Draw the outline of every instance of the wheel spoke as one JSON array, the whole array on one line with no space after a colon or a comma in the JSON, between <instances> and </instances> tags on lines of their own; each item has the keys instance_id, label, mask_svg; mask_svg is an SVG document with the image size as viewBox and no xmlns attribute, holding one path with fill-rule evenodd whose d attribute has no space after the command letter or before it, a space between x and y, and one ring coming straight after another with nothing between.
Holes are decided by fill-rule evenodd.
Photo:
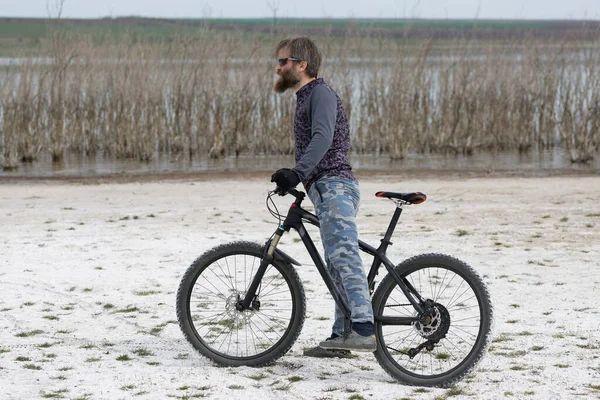
<instances>
[{"instance_id":1,"label":"wheel spoke","mask_svg":"<svg viewBox=\"0 0 600 400\"><path fill-rule=\"evenodd\" d=\"M466 371L479 357L472 357L474 351L481 352L485 350L485 336L489 334L489 327L491 319L491 310L486 306L485 314L482 314L482 295L484 305L488 304L486 288L478 279L474 284L468 274L474 274L471 269L466 276L461 270L470 268L452 258L451 261L431 261L432 266L410 265L396 267L401 277L412 286L426 303L428 312L432 312L431 318L423 318L411 325L404 326L376 324L376 334L383 350L376 352L380 361L382 357L392 363L385 369L402 381L425 386L430 379L433 385L437 385L444 376ZM403 316L418 317L419 315L392 278L388 276L382 282L374 296L374 308L377 316ZM406 352L411 349L415 349L425 344L411 360ZM483 322L488 329L484 335L480 335ZM433 255L425 255L431 259L439 260L441 256ZM445 263L461 265L449 267ZM416 376L426 381L415 381ZM473 361L464 363L471 357Z\"/></svg>"},{"instance_id":2,"label":"wheel spoke","mask_svg":"<svg viewBox=\"0 0 600 400\"><path fill-rule=\"evenodd\" d=\"M269 264L257 291L256 298L260 303L251 305L257 309L237 311L237 302L245 297L245 292L252 281L262 258L262 251L258 247L255 255L233 251L221 256L213 256L206 264L199 267L197 278L190 289L185 307L188 317L189 325L199 342L191 341L202 353L225 355L229 359L257 359L280 345L283 339L290 335L294 316L301 312L300 327L304 319L304 302L298 304L293 295L294 290L303 290L294 270L285 271L275 264ZM291 346L297 334L293 335L287 346ZM281 350L278 354L274 353L273 358L282 355ZM180 303L178 294L178 308Z\"/></svg>"}]
</instances>

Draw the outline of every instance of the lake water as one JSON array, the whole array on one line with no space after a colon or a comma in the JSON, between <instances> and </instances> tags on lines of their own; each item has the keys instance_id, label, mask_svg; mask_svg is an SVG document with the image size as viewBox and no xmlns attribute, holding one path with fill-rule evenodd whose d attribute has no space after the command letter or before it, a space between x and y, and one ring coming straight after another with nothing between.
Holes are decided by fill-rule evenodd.
<instances>
[{"instance_id":1,"label":"lake water","mask_svg":"<svg viewBox=\"0 0 600 400\"><path fill-rule=\"evenodd\" d=\"M99 156L92 157L68 156L61 162L52 162L49 156L31 163L22 163L19 168L12 170L0 170L0 177L48 178L67 177L96 177L125 174L130 175L186 173L247 172L263 172L268 173L282 167L293 166L294 161L292 156L249 156L227 157L221 159L197 158L189 159L161 154L152 161L147 163L129 160L118 160ZM572 163L561 149L552 151L540 152L532 152L521 154L515 152L505 153L496 153L480 152L470 156L460 156L436 154L410 154L402 160L391 160L388 155L350 155L350 161L355 171L379 171L383 172L398 171L432 172L457 171L481 173L490 172L517 172L540 175L559 172L575 172L600 173L600 158L586 164Z\"/></svg>"}]
</instances>

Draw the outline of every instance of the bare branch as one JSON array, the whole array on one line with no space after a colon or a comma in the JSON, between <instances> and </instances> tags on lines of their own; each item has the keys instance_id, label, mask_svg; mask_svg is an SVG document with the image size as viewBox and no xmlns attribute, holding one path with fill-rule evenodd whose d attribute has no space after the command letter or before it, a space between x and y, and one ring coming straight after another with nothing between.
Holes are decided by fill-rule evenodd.
<instances>
[{"instance_id":1,"label":"bare branch","mask_svg":"<svg viewBox=\"0 0 600 400\"><path fill-rule=\"evenodd\" d=\"M273 14L273 33L276 33L277 17L277 12L279 8L279 0L267 0L267 4L268 6L271 10Z\"/></svg>"},{"instance_id":2,"label":"bare branch","mask_svg":"<svg viewBox=\"0 0 600 400\"><path fill-rule=\"evenodd\" d=\"M54 0L54 4L50 5L50 0L47 0L46 6L49 19L50 18L56 18L54 19L59 20L61 19L64 7L64 4L66 0ZM55 16L57 17L53 17L53 14L57 15Z\"/></svg>"}]
</instances>

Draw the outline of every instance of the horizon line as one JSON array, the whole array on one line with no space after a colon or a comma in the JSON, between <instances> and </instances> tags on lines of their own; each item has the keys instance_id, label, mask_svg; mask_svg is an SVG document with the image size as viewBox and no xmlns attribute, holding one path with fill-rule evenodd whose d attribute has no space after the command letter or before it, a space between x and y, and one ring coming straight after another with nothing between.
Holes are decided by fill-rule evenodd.
<instances>
[{"instance_id":1,"label":"horizon line","mask_svg":"<svg viewBox=\"0 0 600 400\"><path fill-rule=\"evenodd\" d=\"M326 21L330 20L341 21L410 21L439 22L450 21L473 22L481 21L488 22L588 22L600 22L600 19L554 18L433 18L423 18L419 17L403 18L375 17L276 17L277 20L305 20ZM274 17L168 17L148 16L132 14L127 15L92 17L68 17L62 16L59 18L51 16L44 17L36 16L8 16L0 15L0 19L13 19L68 20L102 20L113 19L115 20L129 18L166 20L215 20L213 21L226 20L242 21L251 20L265 20L272 21Z\"/></svg>"}]
</instances>

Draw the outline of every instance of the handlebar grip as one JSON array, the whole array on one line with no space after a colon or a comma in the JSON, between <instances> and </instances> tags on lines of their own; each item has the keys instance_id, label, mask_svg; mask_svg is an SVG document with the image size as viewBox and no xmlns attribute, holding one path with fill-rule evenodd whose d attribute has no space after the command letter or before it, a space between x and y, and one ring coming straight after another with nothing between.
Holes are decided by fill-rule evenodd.
<instances>
[{"instance_id":1,"label":"handlebar grip","mask_svg":"<svg viewBox=\"0 0 600 400\"><path fill-rule=\"evenodd\" d=\"M304 193L294 188L292 188L285 190L282 188L278 186L276 186L275 193L281 196L285 196L285 195L289 194L297 198L300 197L304 198Z\"/></svg>"},{"instance_id":2,"label":"handlebar grip","mask_svg":"<svg viewBox=\"0 0 600 400\"><path fill-rule=\"evenodd\" d=\"M285 196L286 194L286 193L281 187L277 186L276 185L276 189L275 187L274 193L279 195L281 196Z\"/></svg>"}]
</instances>

